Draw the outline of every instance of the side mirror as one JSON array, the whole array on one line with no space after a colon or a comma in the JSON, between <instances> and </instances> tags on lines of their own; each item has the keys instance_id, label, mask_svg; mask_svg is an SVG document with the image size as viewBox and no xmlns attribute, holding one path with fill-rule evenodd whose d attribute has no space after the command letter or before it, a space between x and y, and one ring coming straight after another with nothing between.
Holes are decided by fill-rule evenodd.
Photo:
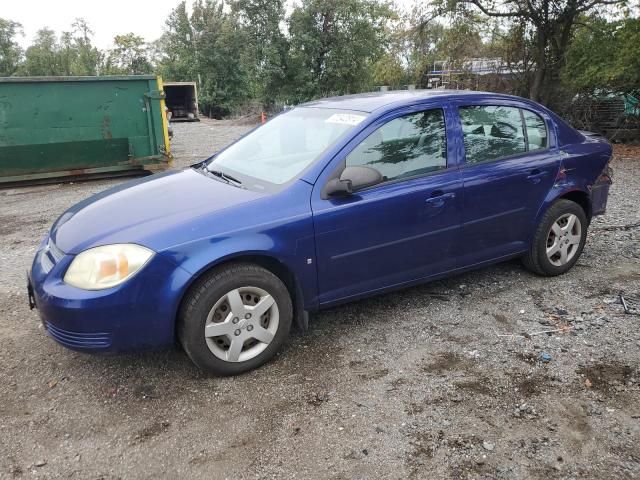
<instances>
[{"instance_id":1,"label":"side mirror","mask_svg":"<svg viewBox=\"0 0 640 480\"><path fill-rule=\"evenodd\" d=\"M354 192L377 184L383 182L383 176L377 169L366 166L351 166L345 168L341 174L339 179L337 178L332 179L327 183L325 191L327 196L333 196L348 195Z\"/></svg>"},{"instance_id":2,"label":"side mirror","mask_svg":"<svg viewBox=\"0 0 640 480\"><path fill-rule=\"evenodd\" d=\"M383 181L383 176L378 170L372 167L364 166L351 166L344 169L340 177L341 181L351 181L352 190L355 191L375 185Z\"/></svg>"},{"instance_id":3,"label":"side mirror","mask_svg":"<svg viewBox=\"0 0 640 480\"><path fill-rule=\"evenodd\" d=\"M351 194L353 190L351 181L347 180L343 180L339 178L333 178L327 182L325 189L325 194L328 196L343 196Z\"/></svg>"}]
</instances>

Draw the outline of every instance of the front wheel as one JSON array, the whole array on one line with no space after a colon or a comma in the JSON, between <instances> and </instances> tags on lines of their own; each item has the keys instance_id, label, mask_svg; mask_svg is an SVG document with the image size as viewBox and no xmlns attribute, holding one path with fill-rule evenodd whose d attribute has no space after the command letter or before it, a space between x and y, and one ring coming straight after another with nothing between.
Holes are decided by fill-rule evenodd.
<instances>
[{"instance_id":1,"label":"front wheel","mask_svg":"<svg viewBox=\"0 0 640 480\"><path fill-rule=\"evenodd\" d=\"M553 276L565 273L576 263L585 245L588 225L588 221L585 213L581 206L569 200L562 199L554 203L543 216L534 235L529 252L523 258L523 262L527 268L540 275Z\"/></svg>"},{"instance_id":2,"label":"front wheel","mask_svg":"<svg viewBox=\"0 0 640 480\"><path fill-rule=\"evenodd\" d=\"M236 264L213 270L191 288L184 299L178 321L178 332L183 348L195 364L202 369L220 375L234 375L256 368L272 358L288 336L293 316L292 302L287 288L278 277L264 268L251 264Z\"/></svg>"}]
</instances>

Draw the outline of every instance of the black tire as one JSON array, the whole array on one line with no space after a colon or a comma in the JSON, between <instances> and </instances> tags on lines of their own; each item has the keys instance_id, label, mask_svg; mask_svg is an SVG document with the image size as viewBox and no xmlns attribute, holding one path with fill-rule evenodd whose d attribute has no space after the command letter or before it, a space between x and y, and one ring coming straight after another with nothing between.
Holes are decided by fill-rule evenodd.
<instances>
[{"instance_id":1,"label":"black tire","mask_svg":"<svg viewBox=\"0 0 640 480\"><path fill-rule=\"evenodd\" d=\"M588 226L589 222L583 208L578 204L570 200L562 199L552 204L543 215L534 235L529 252L521 259L526 268L539 275L546 276L555 276L563 274L572 268L579 258L585 245ZM547 240L553 224L565 214L573 214L577 216L581 224L581 237L576 252L573 256L566 264L559 266L553 264L547 256Z\"/></svg>"},{"instance_id":2,"label":"black tire","mask_svg":"<svg viewBox=\"0 0 640 480\"><path fill-rule=\"evenodd\" d=\"M288 289L278 277L269 271L255 264L239 263L220 267L208 272L191 287L184 298L178 316L178 337L185 351L192 361L202 370L221 376L236 375L257 368L272 358L280 348L289 334L293 316L292 302ZM264 351L252 358L241 362L229 362L217 357L208 346L204 333L208 315L217 302L229 292L247 286L253 286L268 292L276 302L279 314L278 326L273 338Z\"/></svg>"}]
</instances>

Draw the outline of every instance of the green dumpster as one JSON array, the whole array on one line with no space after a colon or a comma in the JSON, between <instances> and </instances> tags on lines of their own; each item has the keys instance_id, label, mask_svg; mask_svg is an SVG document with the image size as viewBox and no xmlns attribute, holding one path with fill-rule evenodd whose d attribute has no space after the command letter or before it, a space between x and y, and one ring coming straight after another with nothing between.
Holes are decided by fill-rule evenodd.
<instances>
[{"instance_id":1,"label":"green dumpster","mask_svg":"<svg viewBox=\"0 0 640 480\"><path fill-rule=\"evenodd\" d=\"M164 169L171 163L162 79L155 76L109 76L105 77L16 77L0 78L0 185L91 175L111 176Z\"/></svg>"}]
</instances>

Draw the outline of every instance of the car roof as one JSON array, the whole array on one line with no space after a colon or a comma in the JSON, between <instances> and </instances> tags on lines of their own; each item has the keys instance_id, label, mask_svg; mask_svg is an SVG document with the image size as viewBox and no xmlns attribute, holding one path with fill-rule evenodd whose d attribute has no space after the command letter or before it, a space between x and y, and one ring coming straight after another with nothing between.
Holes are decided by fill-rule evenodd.
<instances>
[{"instance_id":1,"label":"car roof","mask_svg":"<svg viewBox=\"0 0 640 480\"><path fill-rule=\"evenodd\" d=\"M360 111L370 113L382 108L399 107L430 99L460 99L472 97L477 99L486 98L499 98L515 100L524 100L520 98L508 95L487 92L459 90L429 89L431 90L409 90L378 92L332 97L315 100L299 105L305 107L340 109Z\"/></svg>"}]
</instances>

